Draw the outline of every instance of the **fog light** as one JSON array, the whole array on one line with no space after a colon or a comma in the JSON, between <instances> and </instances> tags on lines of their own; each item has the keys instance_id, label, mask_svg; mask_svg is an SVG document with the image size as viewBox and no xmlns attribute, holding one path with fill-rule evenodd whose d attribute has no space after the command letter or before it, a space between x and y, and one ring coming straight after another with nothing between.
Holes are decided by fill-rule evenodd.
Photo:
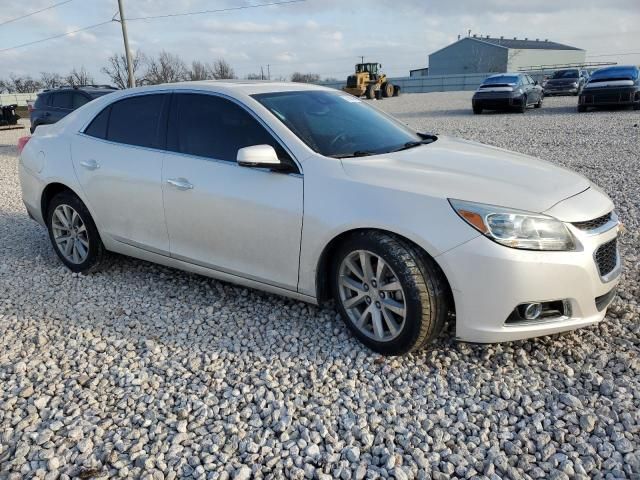
<instances>
[{"instance_id":1,"label":"fog light","mask_svg":"<svg viewBox=\"0 0 640 480\"><path fill-rule=\"evenodd\" d=\"M542 312L542 303L529 303L531 304L526 304L523 313L523 317L527 320L535 320L539 317Z\"/></svg>"}]
</instances>

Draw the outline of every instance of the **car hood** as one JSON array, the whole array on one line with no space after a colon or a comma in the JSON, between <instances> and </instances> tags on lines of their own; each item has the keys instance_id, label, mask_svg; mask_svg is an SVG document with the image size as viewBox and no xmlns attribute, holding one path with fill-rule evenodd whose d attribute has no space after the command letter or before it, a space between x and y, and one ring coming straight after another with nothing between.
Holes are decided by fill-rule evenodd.
<instances>
[{"instance_id":1,"label":"car hood","mask_svg":"<svg viewBox=\"0 0 640 480\"><path fill-rule=\"evenodd\" d=\"M343 167L347 175L357 181L384 188L434 196L444 198L452 198L501 206L534 212L543 212L559 202L589 188L590 182L579 174L533 157L478 143L440 135L436 142L400 152L364 157L342 159Z\"/></svg>"}]
</instances>

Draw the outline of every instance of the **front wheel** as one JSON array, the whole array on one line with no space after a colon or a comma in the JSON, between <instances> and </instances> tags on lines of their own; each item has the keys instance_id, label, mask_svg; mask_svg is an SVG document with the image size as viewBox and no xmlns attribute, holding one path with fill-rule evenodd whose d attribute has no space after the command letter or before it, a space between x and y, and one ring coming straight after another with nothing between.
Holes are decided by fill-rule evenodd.
<instances>
[{"instance_id":1,"label":"front wheel","mask_svg":"<svg viewBox=\"0 0 640 480\"><path fill-rule=\"evenodd\" d=\"M539 100L534 106L534 108L541 108L543 104L543 100L544 96L541 94L539 98Z\"/></svg>"},{"instance_id":2,"label":"front wheel","mask_svg":"<svg viewBox=\"0 0 640 480\"><path fill-rule=\"evenodd\" d=\"M333 294L344 321L357 338L374 351L386 355L398 355L419 349L438 336L442 329L448 312L449 305L446 284L442 273L430 257L412 245L391 235L379 232L363 232L350 237L337 251L333 272Z\"/></svg>"},{"instance_id":3,"label":"front wheel","mask_svg":"<svg viewBox=\"0 0 640 480\"><path fill-rule=\"evenodd\" d=\"M49 236L54 249L61 261L73 272L89 273L98 269L105 256L105 250L94 222L88 210L82 201L74 194L70 192L63 192L56 195L49 204L46 217Z\"/></svg>"},{"instance_id":4,"label":"front wheel","mask_svg":"<svg viewBox=\"0 0 640 480\"><path fill-rule=\"evenodd\" d=\"M367 86L366 93L366 98L370 100L374 99L376 95L375 90L375 86L372 84L371 84Z\"/></svg>"}]
</instances>

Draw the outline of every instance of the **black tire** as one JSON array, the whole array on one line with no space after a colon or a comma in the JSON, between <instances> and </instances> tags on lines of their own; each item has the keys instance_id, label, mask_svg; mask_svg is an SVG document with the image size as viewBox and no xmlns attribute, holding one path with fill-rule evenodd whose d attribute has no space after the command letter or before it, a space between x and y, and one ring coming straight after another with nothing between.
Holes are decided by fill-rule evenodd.
<instances>
[{"instance_id":1,"label":"black tire","mask_svg":"<svg viewBox=\"0 0 640 480\"><path fill-rule=\"evenodd\" d=\"M375 98L375 88L374 84L371 84L367 86L366 92L365 94L367 99L371 100Z\"/></svg>"},{"instance_id":2,"label":"black tire","mask_svg":"<svg viewBox=\"0 0 640 480\"><path fill-rule=\"evenodd\" d=\"M634 104L633 105L633 110L640 110L640 103L636 103Z\"/></svg>"},{"instance_id":3,"label":"black tire","mask_svg":"<svg viewBox=\"0 0 640 480\"><path fill-rule=\"evenodd\" d=\"M332 271L332 288L337 307L347 326L360 341L375 352L385 355L399 355L419 349L435 339L442 331L449 309L449 299L447 283L440 269L428 255L415 246L392 235L380 232L370 231L355 234L347 239L337 250ZM397 336L387 341L377 341L363 333L351 320L341 300L339 284L340 266L346 257L358 250L364 250L379 256L392 269L403 289L406 312L405 319Z\"/></svg>"},{"instance_id":4,"label":"black tire","mask_svg":"<svg viewBox=\"0 0 640 480\"><path fill-rule=\"evenodd\" d=\"M519 113L525 113L527 109L527 96L525 95L524 94L521 101L521 105L519 105L518 110Z\"/></svg>"},{"instance_id":5,"label":"black tire","mask_svg":"<svg viewBox=\"0 0 640 480\"><path fill-rule=\"evenodd\" d=\"M84 204L76 195L69 191L65 191L54 196L47 207L46 222L50 240L54 250L62 262L72 271L78 273L91 273L99 270L100 266L104 264L106 252L98 231L92 218L88 210ZM55 240L52 225L53 217L55 209L61 205L67 205L77 212L85 226L89 242L88 254L85 260L81 263L73 263L66 259Z\"/></svg>"},{"instance_id":6,"label":"black tire","mask_svg":"<svg viewBox=\"0 0 640 480\"><path fill-rule=\"evenodd\" d=\"M394 91L393 96L395 97L399 97L401 92L401 87L396 85L394 85Z\"/></svg>"},{"instance_id":7,"label":"black tire","mask_svg":"<svg viewBox=\"0 0 640 480\"><path fill-rule=\"evenodd\" d=\"M473 113L476 114L482 114L483 110L483 108L478 106L473 106Z\"/></svg>"},{"instance_id":8,"label":"black tire","mask_svg":"<svg viewBox=\"0 0 640 480\"><path fill-rule=\"evenodd\" d=\"M394 93L395 90L393 85L389 82L386 82L382 84L381 88L383 97L387 98L392 97L393 97Z\"/></svg>"},{"instance_id":9,"label":"black tire","mask_svg":"<svg viewBox=\"0 0 640 480\"><path fill-rule=\"evenodd\" d=\"M577 111L580 113L583 113L587 111L587 107L583 105L578 105Z\"/></svg>"}]
</instances>

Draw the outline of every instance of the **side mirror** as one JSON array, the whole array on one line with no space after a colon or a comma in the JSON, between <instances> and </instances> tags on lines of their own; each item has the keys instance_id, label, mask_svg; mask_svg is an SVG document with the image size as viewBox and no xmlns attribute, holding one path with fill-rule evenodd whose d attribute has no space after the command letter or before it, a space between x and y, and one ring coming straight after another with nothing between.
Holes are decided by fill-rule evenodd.
<instances>
[{"instance_id":1,"label":"side mirror","mask_svg":"<svg viewBox=\"0 0 640 480\"><path fill-rule=\"evenodd\" d=\"M291 167L279 159L275 150L271 145L262 144L246 147L239 149L237 153L237 163L241 166L253 168L267 168L276 171L282 172L289 171Z\"/></svg>"}]
</instances>

